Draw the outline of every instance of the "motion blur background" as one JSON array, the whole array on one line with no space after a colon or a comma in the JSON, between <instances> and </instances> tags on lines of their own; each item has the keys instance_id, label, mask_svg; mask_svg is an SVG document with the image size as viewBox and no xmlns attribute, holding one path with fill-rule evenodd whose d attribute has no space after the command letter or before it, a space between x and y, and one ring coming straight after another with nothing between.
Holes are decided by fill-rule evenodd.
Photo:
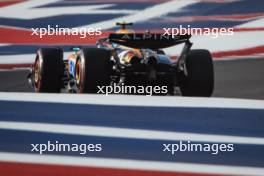
<instances>
[{"instance_id":1,"label":"motion blur background","mask_svg":"<svg viewBox=\"0 0 264 176\"><path fill-rule=\"evenodd\" d=\"M220 97L232 97L243 98L264 99L264 36L264 1L260 0L177 0L173 1L165 0L136 0L132 1L120 0L47 0L43 1L37 0L30 1L18 0L0 0L0 91L18 91L27 92L33 90L26 83L27 70L18 68L22 68L29 67L34 60L36 50L41 47L50 46L61 46L67 52L73 46L78 46L83 45L87 46L95 44L97 39L107 35L116 29L115 22L122 21L131 22L135 22L134 29L139 30L161 31L165 27L172 27L176 28L180 25L193 27L226 28L234 27L234 35L230 36L220 36L216 39L211 36L193 36L191 40L194 44L193 49L204 48L210 50L215 60L215 90L213 96ZM64 37L66 36L47 36L41 39L37 36L31 36L32 31L31 28L47 28L47 25L72 28L75 27L100 27L103 31L103 36L92 36L82 39L78 36ZM178 54L182 47L176 46L164 50L167 54L174 56Z\"/></svg>"},{"instance_id":2,"label":"motion blur background","mask_svg":"<svg viewBox=\"0 0 264 176\"><path fill-rule=\"evenodd\" d=\"M251 175L264 176L264 68L264 0L136 0L132 1L122 0L0 0L0 175L13 176L118 176L154 176ZM215 38L211 36L192 36L193 48L210 49L214 60L215 72L215 90L213 96L218 97L230 97L256 99L262 100L251 100L219 98L202 98L192 97L117 95L109 96L85 94L60 94L18 93L14 92L32 92L32 88L28 87L26 78L38 48L43 47L60 46L64 49L66 58L72 46L93 46L99 37L92 36L82 39L78 36L46 36L41 39L37 36L31 36L32 28L45 28L49 25L69 28L100 27L103 31L103 37L116 30L115 22L134 22L136 30L162 31L164 27L179 27L179 25L195 27L223 28L234 28L234 35ZM90 152L86 155L81 155L77 152L50 152L41 156L38 152L32 152L31 144L47 144L48 140L65 144L101 143L103 147L102 152ZM231 152L222 152L217 155L213 155L207 152L178 152L174 155L162 151L163 144L178 144L181 140L201 144L224 144L233 143L235 150ZM166 53L173 57L179 54L181 45L165 49Z\"/></svg>"}]
</instances>

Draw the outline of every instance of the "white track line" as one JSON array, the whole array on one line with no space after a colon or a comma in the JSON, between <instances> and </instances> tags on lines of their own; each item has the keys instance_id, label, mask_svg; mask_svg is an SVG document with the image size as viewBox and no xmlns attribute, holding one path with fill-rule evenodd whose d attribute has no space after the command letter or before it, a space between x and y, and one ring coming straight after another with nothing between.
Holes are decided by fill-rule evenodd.
<instances>
[{"instance_id":1,"label":"white track line","mask_svg":"<svg viewBox=\"0 0 264 176\"><path fill-rule=\"evenodd\" d=\"M262 46L264 42L264 37L263 38L259 38L259 36L264 36L264 32L264 31L246 31L244 32L236 32L235 31L233 35L223 36L219 35L217 38L213 38L213 35L206 36L204 35L193 35L190 40L194 43L193 44L192 49L207 49L212 53L217 52L221 52L237 50L242 50L255 47ZM163 50L167 53L166 54L174 56L174 55L178 55L180 54L182 49L183 48L178 45L177 45L170 47Z\"/></svg>"},{"instance_id":2,"label":"white track line","mask_svg":"<svg viewBox=\"0 0 264 176\"><path fill-rule=\"evenodd\" d=\"M62 94L28 93L14 93L0 92L0 100L11 101L36 102L62 103L81 104L109 105L126 106L142 106L165 107L173 107L212 108L232 108L255 109L264 109L264 100L251 100L239 99L217 98L206 98L170 96L145 96L123 95L112 95L108 96L104 95L84 94Z\"/></svg>"},{"instance_id":3,"label":"white track line","mask_svg":"<svg viewBox=\"0 0 264 176\"><path fill-rule=\"evenodd\" d=\"M25 64L32 63L33 65L36 55L37 54L20 54L16 55L17 54L13 55L0 55L0 64Z\"/></svg>"},{"instance_id":4,"label":"white track line","mask_svg":"<svg viewBox=\"0 0 264 176\"><path fill-rule=\"evenodd\" d=\"M217 165L201 164L197 164L169 162L150 161L118 159L97 158L91 157L80 157L66 156L46 155L26 154L12 153L0 152L0 161L13 162L27 163L36 164L51 164L67 166L82 166L93 167L106 168L125 169L157 171L174 172L200 173L207 174L216 174L239 175L243 175L252 176L250 175L259 176L264 174L264 168L252 167L230 166Z\"/></svg>"},{"instance_id":5,"label":"white track line","mask_svg":"<svg viewBox=\"0 0 264 176\"><path fill-rule=\"evenodd\" d=\"M249 137L233 136L223 135L201 134L194 133L176 132L170 132L154 130L145 130L124 128L106 127L97 126L71 125L52 124L46 123L19 122L0 121L0 129L17 130L21 130L39 132L57 133L68 134L80 135L93 136L105 137L126 138L138 139L153 140L169 140L176 141L181 140L200 141L216 143L230 143L249 144L264 145L264 138L254 137Z\"/></svg>"},{"instance_id":6,"label":"white track line","mask_svg":"<svg viewBox=\"0 0 264 176\"><path fill-rule=\"evenodd\" d=\"M0 64L33 64L36 57L36 54L34 53L32 54L23 54L7 55L0 55ZM63 53L64 57L65 58L66 58L71 54L73 53L71 52L65 52Z\"/></svg>"},{"instance_id":7,"label":"white track line","mask_svg":"<svg viewBox=\"0 0 264 176\"><path fill-rule=\"evenodd\" d=\"M240 25L236 26L237 27L244 28L242 27L248 28L263 27L264 27L264 18L263 17L256 20L253 20L252 22L252 20L246 23L244 23Z\"/></svg>"},{"instance_id":8,"label":"white track line","mask_svg":"<svg viewBox=\"0 0 264 176\"><path fill-rule=\"evenodd\" d=\"M174 13L180 11L182 8L200 1L196 0L187 0L189 1L183 0L173 0L167 2L155 5L154 5L143 10L137 12L130 15L125 16L111 19L112 20L108 20L101 22L99 22L83 26L79 27L82 28L82 27L87 28L91 27L95 28L108 29L114 27L116 22L120 22L124 21L131 22L140 22L147 21L147 20L163 16L169 13L174 12Z\"/></svg>"},{"instance_id":9,"label":"white track line","mask_svg":"<svg viewBox=\"0 0 264 176\"><path fill-rule=\"evenodd\" d=\"M40 6L42 6L50 4L55 3L60 0L47 0L43 1L35 0L30 0L16 4L4 7L2 7L0 13L0 17L12 18L27 19L27 20L32 19L43 18L47 17L63 15L72 14L123 14L127 15L128 14L132 14L137 12L137 10L121 9L116 10L106 9L106 8L115 6L113 5L115 4L111 4L87 5L78 6L58 7L40 8Z\"/></svg>"}]
</instances>

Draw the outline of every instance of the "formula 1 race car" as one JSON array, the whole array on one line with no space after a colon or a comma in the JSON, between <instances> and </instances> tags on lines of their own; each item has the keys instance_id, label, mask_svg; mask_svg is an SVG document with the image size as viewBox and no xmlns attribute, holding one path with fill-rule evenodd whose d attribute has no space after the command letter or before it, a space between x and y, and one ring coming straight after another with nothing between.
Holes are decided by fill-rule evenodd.
<instances>
[{"instance_id":1,"label":"formula 1 race car","mask_svg":"<svg viewBox=\"0 0 264 176\"><path fill-rule=\"evenodd\" d=\"M110 34L107 38L99 39L96 45L98 47L90 48L83 48L79 47L73 48L73 53L65 61L63 58L63 50L59 48L42 48L38 50L34 64L29 79L36 92L59 92L64 89L68 92L85 93L97 93L99 88L103 86L123 85L138 86L166 86L168 90L164 93L174 95L177 88L182 96L211 96L214 88L214 72L212 58L210 52L206 50L191 50L192 43L189 40L191 35L179 35L175 36L152 33L148 31L144 33L136 33L126 27L133 23L116 23L122 27L115 33ZM184 46L180 56L175 61L166 55L162 49L176 45L184 42Z\"/></svg>"}]
</instances>

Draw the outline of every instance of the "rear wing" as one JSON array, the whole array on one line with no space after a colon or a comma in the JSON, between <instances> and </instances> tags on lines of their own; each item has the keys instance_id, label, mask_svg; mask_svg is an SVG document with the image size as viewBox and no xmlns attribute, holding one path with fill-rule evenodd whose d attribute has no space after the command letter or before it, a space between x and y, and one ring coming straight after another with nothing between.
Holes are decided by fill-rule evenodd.
<instances>
[{"instance_id":1,"label":"rear wing","mask_svg":"<svg viewBox=\"0 0 264 176\"><path fill-rule=\"evenodd\" d=\"M129 47L134 48L141 48L157 50L157 49L170 47L181 43L187 42L191 36L192 35L173 35L175 36L169 35L158 34L148 33L143 34L141 33L136 33L134 34L110 34L108 38L109 42L117 43L118 44Z\"/></svg>"}]
</instances>

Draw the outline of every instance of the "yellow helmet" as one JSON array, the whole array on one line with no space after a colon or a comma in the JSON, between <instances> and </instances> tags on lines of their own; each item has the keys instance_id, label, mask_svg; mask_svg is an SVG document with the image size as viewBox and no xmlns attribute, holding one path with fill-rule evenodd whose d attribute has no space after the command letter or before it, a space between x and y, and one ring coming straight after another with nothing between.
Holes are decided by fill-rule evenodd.
<instances>
[{"instance_id":1,"label":"yellow helmet","mask_svg":"<svg viewBox=\"0 0 264 176\"><path fill-rule=\"evenodd\" d=\"M118 34L133 34L134 32L134 30L128 29L120 29L115 32Z\"/></svg>"}]
</instances>

